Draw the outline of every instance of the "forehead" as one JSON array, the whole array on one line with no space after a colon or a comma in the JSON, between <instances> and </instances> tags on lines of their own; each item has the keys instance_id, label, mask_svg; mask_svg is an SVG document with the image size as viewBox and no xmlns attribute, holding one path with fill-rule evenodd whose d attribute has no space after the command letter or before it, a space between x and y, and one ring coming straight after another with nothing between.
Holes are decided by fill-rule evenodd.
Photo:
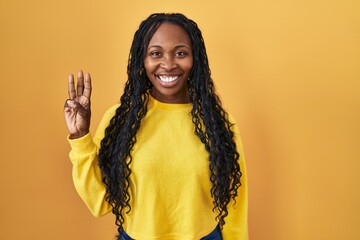
<instances>
[{"instance_id":1,"label":"forehead","mask_svg":"<svg viewBox=\"0 0 360 240\"><path fill-rule=\"evenodd\" d=\"M191 41L189 36L185 29L178 25L171 23L162 23L155 32L151 39L150 38L149 47L153 45L163 46L180 45L186 45L190 47L191 47Z\"/></svg>"}]
</instances>

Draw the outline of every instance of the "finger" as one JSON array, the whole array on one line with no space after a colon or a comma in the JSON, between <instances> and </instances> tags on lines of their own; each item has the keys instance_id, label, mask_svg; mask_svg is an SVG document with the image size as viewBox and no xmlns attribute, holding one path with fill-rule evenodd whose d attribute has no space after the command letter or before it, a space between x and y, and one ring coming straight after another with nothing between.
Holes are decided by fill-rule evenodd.
<instances>
[{"instance_id":1,"label":"finger","mask_svg":"<svg viewBox=\"0 0 360 240\"><path fill-rule=\"evenodd\" d=\"M76 110L78 114L84 118L88 118L87 117L89 113L90 112L86 110L80 103L76 102L72 103L75 105L71 106L72 108Z\"/></svg>"},{"instance_id":2,"label":"finger","mask_svg":"<svg viewBox=\"0 0 360 240\"><path fill-rule=\"evenodd\" d=\"M79 70L78 73L77 78L78 76L77 89L77 96L81 96L83 93L84 83L83 74L82 70Z\"/></svg>"},{"instance_id":3,"label":"finger","mask_svg":"<svg viewBox=\"0 0 360 240\"><path fill-rule=\"evenodd\" d=\"M70 74L68 78L68 94L70 99L75 99L76 95L74 82L74 78L73 74Z\"/></svg>"},{"instance_id":4,"label":"finger","mask_svg":"<svg viewBox=\"0 0 360 240\"><path fill-rule=\"evenodd\" d=\"M64 110L65 117L74 115L75 112L74 109L68 106L66 106L65 105Z\"/></svg>"},{"instance_id":5,"label":"finger","mask_svg":"<svg viewBox=\"0 0 360 240\"><path fill-rule=\"evenodd\" d=\"M68 98L65 102L64 108L65 107L66 108L75 109L77 107L75 103L75 100L69 99Z\"/></svg>"},{"instance_id":6,"label":"finger","mask_svg":"<svg viewBox=\"0 0 360 240\"><path fill-rule=\"evenodd\" d=\"M64 108L65 119L69 118L70 117L75 114L74 107L71 105L75 105L71 102L73 102L73 100L69 99L65 101Z\"/></svg>"},{"instance_id":7,"label":"finger","mask_svg":"<svg viewBox=\"0 0 360 240\"><path fill-rule=\"evenodd\" d=\"M65 101L65 103L64 110L65 114L74 114L74 111L81 116L81 117L86 118L88 117L90 112L86 109L79 103L73 100L69 99Z\"/></svg>"},{"instance_id":8,"label":"finger","mask_svg":"<svg viewBox=\"0 0 360 240\"><path fill-rule=\"evenodd\" d=\"M85 76L85 82L83 95L88 98L90 98L92 89L91 78L90 74L88 72Z\"/></svg>"}]
</instances>

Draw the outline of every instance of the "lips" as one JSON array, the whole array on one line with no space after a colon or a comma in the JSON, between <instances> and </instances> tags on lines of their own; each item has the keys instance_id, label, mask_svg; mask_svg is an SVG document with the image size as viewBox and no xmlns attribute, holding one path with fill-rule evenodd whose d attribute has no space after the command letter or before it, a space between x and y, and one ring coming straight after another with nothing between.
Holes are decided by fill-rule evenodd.
<instances>
[{"instance_id":1,"label":"lips","mask_svg":"<svg viewBox=\"0 0 360 240\"><path fill-rule=\"evenodd\" d=\"M159 74L161 75L156 75L156 77L159 81L162 86L167 87L171 87L176 85L181 76L182 75L171 75Z\"/></svg>"},{"instance_id":2,"label":"lips","mask_svg":"<svg viewBox=\"0 0 360 240\"><path fill-rule=\"evenodd\" d=\"M160 81L167 83L175 81L181 76L179 75L156 75Z\"/></svg>"}]
</instances>

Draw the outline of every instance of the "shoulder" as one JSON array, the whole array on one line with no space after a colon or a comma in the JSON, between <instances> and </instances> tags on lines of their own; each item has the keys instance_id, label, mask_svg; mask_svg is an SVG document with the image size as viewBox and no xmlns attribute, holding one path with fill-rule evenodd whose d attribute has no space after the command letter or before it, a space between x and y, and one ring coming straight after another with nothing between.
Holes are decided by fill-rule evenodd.
<instances>
[{"instance_id":1,"label":"shoulder","mask_svg":"<svg viewBox=\"0 0 360 240\"><path fill-rule=\"evenodd\" d=\"M231 130L236 133L238 133L239 132L236 120L235 118L231 113L227 112L226 118L229 122L231 125Z\"/></svg>"},{"instance_id":2,"label":"shoulder","mask_svg":"<svg viewBox=\"0 0 360 240\"><path fill-rule=\"evenodd\" d=\"M235 117L234 117L231 113L227 112L227 119L231 124L235 125L236 123Z\"/></svg>"},{"instance_id":3,"label":"shoulder","mask_svg":"<svg viewBox=\"0 0 360 240\"><path fill-rule=\"evenodd\" d=\"M106 110L104 114L103 115L101 122L109 123L112 118L113 118L115 114L117 109L119 108L120 104L121 103L116 103L114 104Z\"/></svg>"},{"instance_id":4,"label":"shoulder","mask_svg":"<svg viewBox=\"0 0 360 240\"><path fill-rule=\"evenodd\" d=\"M243 146L240 133L239 127L235 118L232 114L228 113L227 114L227 118L231 125L230 129L233 133L234 135L234 139L238 147L242 148Z\"/></svg>"},{"instance_id":5,"label":"shoulder","mask_svg":"<svg viewBox=\"0 0 360 240\"><path fill-rule=\"evenodd\" d=\"M110 121L114 116L116 112L116 111L120 105L121 104L118 103L114 104L106 110L103 116L99 125L99 127L104 128L106 128Z\"/></svg>"},{"instance_id":6,"label":"shoulder","mask_svg":"<svg viewBox=\"0 0 360 240\"><path fill-rule=\"evenodd\" d=\"M94 141L98 144L99 144L101 140L104 136L105 134L105 130L108 126L111 120L115 114L116 110L120 105L121 104L117 103L113 105L106 110L99 124L94 137Z\"/></svg>"},{"instance_id":7,"label":"shoulder","mask_svg":"<svg viewBox=\"0 0 360 240\"><path fill-rule=\"evenodd\" d=\"M116 110L119 108L120 104L121 103L116 103L114 104L105 111L104 117L107 117L112 118L115 114Z\"/></svg>"}]
</instances>

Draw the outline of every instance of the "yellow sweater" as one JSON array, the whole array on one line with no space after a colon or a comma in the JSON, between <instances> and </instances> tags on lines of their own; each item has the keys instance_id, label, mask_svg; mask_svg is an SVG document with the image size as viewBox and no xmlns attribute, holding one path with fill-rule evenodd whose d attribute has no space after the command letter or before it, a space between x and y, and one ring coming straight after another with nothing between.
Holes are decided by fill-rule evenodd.
<instances>
[{"instance_id":1,"label":"yellow sweater","mask_svg":"<svg viewBox=\"0 0 360 240\"><path fill-rule=\"evenodd\" d=\"M133 160L130 166L132 170L130 178L131 211L125 215L125 224L124 228L128 235L137 240L157 239L162 240L197 240L213 231L217 224L215 218L217 214L213 212L213 201L210 195L211 185L209 167L209 154L205 149L204 145L194 133L194 126L191 120L191 104L168 104L160 102L150 97L147 113L137 134L137 142L132 151ZM106 191L105 186L102 182L102 175L98 165L97 155L100 142L104 135L104 131L119 105L115 105L106 112L93 138L90 134L78 139L69 140L72 149L69 155L73 165L73 180L77 191L94 216L101 216L111 211L111 206L105 201ZM241 179L242 185L239 189L239 194L235 207L232 202L228 206L229 214L225 219L226 223L222 229L223 240L248 240L247 225L247 191L246 172L242 145L237 127L235 125L235 140L241 157L240 160L241 170L243 174Z\"/></svg>"}]
</instances>

